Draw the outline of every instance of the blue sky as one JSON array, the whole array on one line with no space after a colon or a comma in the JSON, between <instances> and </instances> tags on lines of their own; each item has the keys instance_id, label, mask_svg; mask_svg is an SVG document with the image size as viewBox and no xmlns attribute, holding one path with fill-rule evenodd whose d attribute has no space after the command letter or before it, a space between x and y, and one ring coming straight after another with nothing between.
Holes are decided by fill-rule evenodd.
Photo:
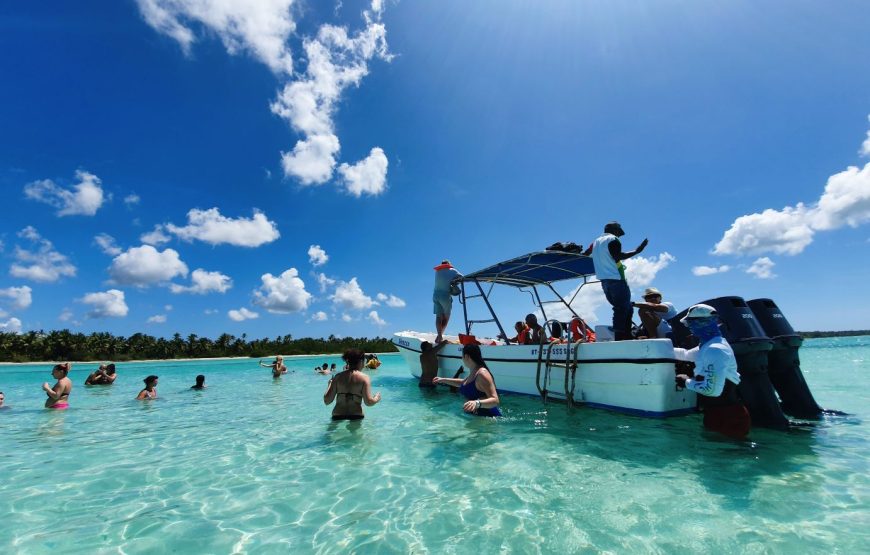
<instances>
[{"instance_id":1,"label":"blue sky","mask_svg":"<svg viewBox=\"0 0 870 555\"><path fill-rule=\"evenodd\" d=\"M870 38L866 32L870 8L865 2L732 2L722 5L693 2L492 1L372 2L92 0L76 2L20 3L0 9L0 242L0 327L7 330L68 328L85 332L266 336L387 335L399 329L431 329L432 267L445 257L466 272L561 241L591 242L609 219L622 221L627 249L648 237L651 245L628 269L634 292L653 284L680 308L713 296L772 297L798 329L869 328L870 223ZM609 318L596 285L578 297L578 309L592 320ZM529 310L528 298L507 291L496 300L510 322Z\"/></svg>"}]
</instances>

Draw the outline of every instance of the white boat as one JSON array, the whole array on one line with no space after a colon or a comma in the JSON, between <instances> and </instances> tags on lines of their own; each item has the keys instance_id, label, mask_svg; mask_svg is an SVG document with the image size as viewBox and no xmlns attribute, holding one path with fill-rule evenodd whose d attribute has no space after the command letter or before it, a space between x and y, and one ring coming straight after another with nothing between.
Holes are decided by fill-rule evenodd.
<instances>
[{"instance_id":1,"label":"white boat","mask_svg":"<svg viewBox=\"0 0 870 555\"><path fill-rule=\"evenodd\" d=\"M549 399L601 408L647 417L659 418L687 414L696 410L696 393L677 388L675 382L675 352L670 339L582 342L558 344L520 345L478 337L483 357L492 373L499 392L538 396ZM502 338L507 336L489 301L489 294L484 292L483 283L508 286L532 293L537 307L546 320L545 301L541 302L539 288L548 288L558 299L550 302L562 303L574 316L578 316L569 302L556 292L551 284L562 280L583 279L583 287L594 274L591 258L575 253L546 251L528 254L464 276L459 283L466 335L471 335L473 323L495 323ZM422 373L419 357L423 340L434 344L435 334L405 331L394 334L393 341L404 358L413 376L419 378ZM461 346L457 336L444 336L452 342L438 351L439 377L454 377L461 368ZM481 297L491 315L492 319L470 320L468 316L468 300ZM466 295L466 285L476 289L477 293Z\"/></svg>"}]
</instances>

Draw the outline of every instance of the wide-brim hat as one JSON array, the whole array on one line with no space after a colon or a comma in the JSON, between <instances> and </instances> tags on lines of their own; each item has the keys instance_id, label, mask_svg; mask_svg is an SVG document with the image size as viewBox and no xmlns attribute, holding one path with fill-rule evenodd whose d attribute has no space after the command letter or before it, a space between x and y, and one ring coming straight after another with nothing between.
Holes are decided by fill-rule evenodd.
<instances>
[{"instance_id":1,"label":"wide-brim hat","mask_svg":"<svg viewBox=\"0 0 870 555\"><path fill-rule=\"evenodd\" d=\"M653 287L649 287L645 289L643 296L645 298L649 296L663 296L662 294L657 288Z\"/></svg>"}]
</instances>

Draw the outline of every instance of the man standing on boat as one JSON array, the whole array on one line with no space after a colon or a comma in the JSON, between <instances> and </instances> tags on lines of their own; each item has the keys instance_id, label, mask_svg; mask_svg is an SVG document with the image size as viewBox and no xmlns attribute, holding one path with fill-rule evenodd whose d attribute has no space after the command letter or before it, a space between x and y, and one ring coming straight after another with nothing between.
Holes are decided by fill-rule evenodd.
<instances>
[{"instance_id":1,"label":"man standing on boat","mask_svg":"<svg viewBox=\"0 0 870 555\"><path fill-rule=\"evenodd\" d=\"M699 405L704 413L704 427L738 439L745 437L749 432L751 425L749 413L738 397L737 386L741 381L734 353L726 339L722 337L718 324L718 314L712 306L699 304L691 307L681 321L699 341L699 346L689 350L678 348L673 349L678 360L694 362L694 376L690 378L686 373L675 376L677 385L694 391L699 394Z\"/></svg>"},{"instance_id":2,"label":"man standing on boat","mask_svg":"<svg viewBox=\"0 0 870 555\"><path fill-rule=\"evenodd\" d=\"M625 234L619 222L611 221L604 228L604 234L595 240L592 246L592 255L596 276L600 281L606 298L613 308L613 321L614 339L618 341L631 339L631 329L633 312L630 290L624 276L624 268L621 262L642 252L648 244L648 240L644 239L634 251L622 252L622 248L619 238Z\"/></svg>"},{"instance_id":3,"label":"man standing on boat","mask_svg":"<svg viewBox=\"0 0 870 555\"><path fill-rule=\"evenodd\" d=\"M435 281L433 293L433 297L435 320L437 335L435 340L436 344L443 342L443 334L448 324L452 308L452 297L455 290L454 281L462 276L451 264L448 260L442 260L441 264L435 267Z\"/></svg>"}]
</instances>

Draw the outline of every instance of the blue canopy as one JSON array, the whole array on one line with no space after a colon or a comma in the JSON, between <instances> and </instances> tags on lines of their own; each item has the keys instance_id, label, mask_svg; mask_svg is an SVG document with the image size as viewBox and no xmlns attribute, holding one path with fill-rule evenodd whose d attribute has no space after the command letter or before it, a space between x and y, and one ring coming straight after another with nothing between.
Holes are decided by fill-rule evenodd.
<instances>
[{"instance_id":1,"label":"blue canopy","mask_svg":"<svg viewBox=\"0 0 870 555\"><path fill-rule=\"evenodd\" d=\"M581 254L555 251L544 251L532 253L499 263L479 271L464 276L461 281L474 281L489 282L519 287L550 283L570 279L582 279L595 274L592 258Z\"/></svg>"}]
</instances>

